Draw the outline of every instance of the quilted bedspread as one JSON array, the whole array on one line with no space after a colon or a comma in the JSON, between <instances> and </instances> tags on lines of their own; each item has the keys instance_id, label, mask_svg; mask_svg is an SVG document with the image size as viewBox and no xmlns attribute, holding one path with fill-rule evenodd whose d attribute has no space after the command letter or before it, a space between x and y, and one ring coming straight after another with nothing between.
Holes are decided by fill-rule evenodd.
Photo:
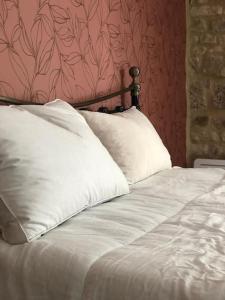
<instances>
[{"instance_id":1,"label":"quilted bedspread","mask_svg":"<svg viewBox=\"0 0 225 300\"><path fill-rule=\"evenodd\" d=\"M161 172L131 187L131 193L83 212L64 223L41 238L29 244L11 246L0 239L0 300L181 300L225 300L225 171L221 169L185 169L176 168Z\"/></svg>"}]
</instances>

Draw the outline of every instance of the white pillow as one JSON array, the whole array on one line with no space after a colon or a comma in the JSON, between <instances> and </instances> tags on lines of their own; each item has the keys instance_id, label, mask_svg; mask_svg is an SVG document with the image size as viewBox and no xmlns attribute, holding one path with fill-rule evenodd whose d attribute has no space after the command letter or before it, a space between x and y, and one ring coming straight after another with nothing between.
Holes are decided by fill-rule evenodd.
<instances>
[{"instance_id":1,"label":"white pillow","mask_svg":"<svg viewBox=\"0 0 225 300\"><path fill-rule=\"evenodd\" d=\"M86 208L129 192L127 181L119 168L99 140L93 133L82 116L69 105L60 100L50 104L42 106L16 107L0 107L0 226L4 239L8 242L14 244L28 242L38 237Z\"/></svg>"},{"instance_id":2,"label":"white pillow","mask_svg":"<svg viewBox=\"0 0 225 300\"><path fill-rule=\"evenodd\" d=\"M85 111L81 111L81 113L85 118L87 122L97 136L108 150L114 159L121 168L127 179L130 184L137 182L157 172L171 167L171 162L169 153L163 143L150 121L138 110L134 106L128 110L121 113L111 114L107 114Z\"/></svg>"}]
</instances>

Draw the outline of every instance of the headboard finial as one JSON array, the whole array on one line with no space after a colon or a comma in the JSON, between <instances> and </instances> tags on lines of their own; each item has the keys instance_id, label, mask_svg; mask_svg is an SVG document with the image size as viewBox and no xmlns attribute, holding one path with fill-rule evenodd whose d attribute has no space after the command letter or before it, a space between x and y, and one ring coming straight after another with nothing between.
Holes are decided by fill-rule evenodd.
<instances>
[{"instance_id":1,"label":"headboard finial","mask_svg":"<svg viewBox=\"0 0 225 300\"><path fill-rule=\"evenodd\" d=\"M140 93L141 89L139 78L140 74L140 69L138 67L134 66L130 68L129 71L130 76L133 78L133 83L132 81L131 88L132 106L136 106L139 110L140 109L139 98Z\"/></svg>"},{"instance_id":2,"label":"headboard finial","mask_svg":"<svg viewBox=\"0 0 225 300\"><path fill-rule=\"evenodd\" d=\"M134 66L130 68L129 71L130 76L134 79L138 77L139 77L140 73L140 69L138 67Z\"/></svg>"}]
</instances>

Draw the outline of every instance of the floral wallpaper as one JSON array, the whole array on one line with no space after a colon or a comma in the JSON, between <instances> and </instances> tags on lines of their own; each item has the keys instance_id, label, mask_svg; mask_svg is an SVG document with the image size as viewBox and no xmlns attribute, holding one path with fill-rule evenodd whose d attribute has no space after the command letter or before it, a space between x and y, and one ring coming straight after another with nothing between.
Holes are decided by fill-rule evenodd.
<instances>
[{"instance_id":1,"label":"floral wallpaper","mask_svg":"<svg viewBox=\"0 0 225 300\"><path fill-rule=\"evenodd\" d=\"M185 161L185 135L186 111L185 88L185 0L28 0L0 0L0 94L21 99L44 102L57 98L63 99L69 102L77 102L115 91L131 82L127 71L132 64L140 67L141 71L142 92L141 101L142 110L153 122L170 152L175 164L183 165ZM114 99L109 105L114 104L122 99Z\"/></svg>"}]
</instances>

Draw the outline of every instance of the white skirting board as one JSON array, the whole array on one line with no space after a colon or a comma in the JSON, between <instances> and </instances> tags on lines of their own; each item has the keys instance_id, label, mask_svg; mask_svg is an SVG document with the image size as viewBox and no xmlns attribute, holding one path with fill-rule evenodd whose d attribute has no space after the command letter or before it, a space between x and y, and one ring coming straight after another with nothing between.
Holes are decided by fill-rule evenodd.
<instances>
[{"instance_id":1,"label":"white skirting board","mask_svg":"<svg viewBox=\"0 0 225 300\"><path fill-rule=\"evenodd\" d=\"M225 169L225 160L211 159L196 159L194 162L194 168L221 168Z\"/></svg>"}]
</instances>

